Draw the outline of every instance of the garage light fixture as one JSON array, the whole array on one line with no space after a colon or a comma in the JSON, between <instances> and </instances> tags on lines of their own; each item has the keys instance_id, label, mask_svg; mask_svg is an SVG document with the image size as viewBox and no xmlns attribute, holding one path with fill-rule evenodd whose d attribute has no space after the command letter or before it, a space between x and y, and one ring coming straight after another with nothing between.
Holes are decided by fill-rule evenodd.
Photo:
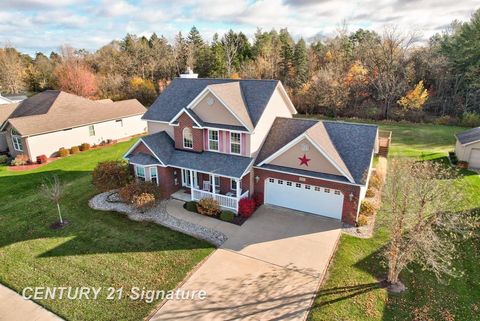
<instances>
[{"instance_id":1,"label":"garage light fixture","mask_svg":"<svg viewBox=\"0 0 480 321\"><path fill-rule=\"evenodd\" d=\"M349 200L352 201L354 196L353 192L350 192L349 196Z\"/></svg>"},{"instance_id":2,"label":"garage light fixture","mask_svg":"<svg viewBox=\"0 0 480 321\"><path fill-rule=\"evenodd\" d=\"M255 176L255 183L258 183L260 178L259 176Z\"/></svg>"}]
</instances>

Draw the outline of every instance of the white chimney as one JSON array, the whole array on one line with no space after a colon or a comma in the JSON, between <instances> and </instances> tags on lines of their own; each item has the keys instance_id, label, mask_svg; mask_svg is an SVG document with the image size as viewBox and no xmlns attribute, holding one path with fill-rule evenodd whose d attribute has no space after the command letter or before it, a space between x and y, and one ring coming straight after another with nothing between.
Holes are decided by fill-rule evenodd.
<instances>
[{"instance_id":1,"label":"white chimney","mask_svg":"<svg viewBox=\"0 0 480 321\"><path fill-rule=\"evenodd\" d=\"M198 78L198 74L194 73L192 69L189 67L187 67L186 73L182 74L180 74L180 78Z\"/></svg>"}]
</instances>

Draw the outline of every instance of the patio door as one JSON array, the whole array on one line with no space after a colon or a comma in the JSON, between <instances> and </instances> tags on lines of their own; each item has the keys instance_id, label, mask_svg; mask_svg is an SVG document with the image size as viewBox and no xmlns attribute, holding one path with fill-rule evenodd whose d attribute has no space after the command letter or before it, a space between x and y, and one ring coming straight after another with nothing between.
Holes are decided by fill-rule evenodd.
<instances>
[{"instance_id":1,"label":"patio door","mask_svg":"<svg viewBox=\"0 0 480 321\"><path fill-rule=\"evenodd\" d=\"M193 179L193 188L198 188L198 173L195 171L190 172L192 171L186 169L182 169L181 174L182 172L182 186L192 188L192 179ZM193 173L193 177L191 175L191 173Z\"/></svg>"}]
</instances>

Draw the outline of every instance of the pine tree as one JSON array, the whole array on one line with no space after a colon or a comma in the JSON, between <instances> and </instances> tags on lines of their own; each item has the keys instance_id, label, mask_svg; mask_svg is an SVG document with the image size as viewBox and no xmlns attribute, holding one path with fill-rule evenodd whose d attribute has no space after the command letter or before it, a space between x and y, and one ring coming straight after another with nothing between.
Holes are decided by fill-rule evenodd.
<instances>
[{"instance_id":1,"label":"pine tree","mask_svg":"<svg viewBox=\"0 0 480 321\"><path fill-rule=\"evenodd\" d=\"M293 66L294 54L293 41L287 29L281 29L279 38L281 44L280 59L280 78L286 86L291 86L293 82Z\"/></svg>"},{"instance_id":2,"label":"pine tree","mask_svg":"<svg viewBox=\"0 0 480 321\"><path fill-rule=\"evenodd\" d=\"M309 77L308 63L307 50L305 41L301 38L295 46L294 57L295 75L296 73L295 86L298 88L305 84L308 81Z\"/></svg>"}]
</instances>

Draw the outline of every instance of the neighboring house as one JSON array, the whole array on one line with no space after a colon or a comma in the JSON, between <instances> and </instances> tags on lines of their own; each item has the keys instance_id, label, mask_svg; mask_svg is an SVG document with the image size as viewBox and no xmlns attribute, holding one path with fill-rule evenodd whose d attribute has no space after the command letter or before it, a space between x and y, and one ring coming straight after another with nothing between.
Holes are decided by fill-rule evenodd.
<instances>
[{"instance_id":1,"label":"neighboring house","mask_svg":"<svg viewBox=\"0 0 480 321\"><path fill-rule=\"evenodd\" d=\"M1 129L10 116L14 111L18 105L18 103L12 103L8 104L0 104L0 127ZM4 153L8 151L8 146L6 138L6 132L4 131L0 131L0 153ZM1 95L0 98L1 100Z\"/></svg>"},{"instance_id":2,"label":"neighboring house","mask_svg":"<svg viewBox=\"0 0 480 321\"><path fill-rule=\"evenodd\" d=\"M27 96L23 95L2 95L0 92L0 105L4 104L8 104L17 103L27 99Z\"/></svg>"},{"instance_id":3,"label":"neighboring house","mask_svg":"<svg viewBox=\"0 0 480 321\"><path fill-rule=\"evenodd\" d=\"M238 200L255 194L261 202L340 219L349 224L356 223L361 199L365 196L373 158L377 145L378 126L340 122L307 120L292 118L296 111L281 83L273 80L195 79L187 78L175 78L149 109L143 117L148 123L148 136L143 137L129 149L125 156L134 167L135 175L142 180L153 181L160 185L166 195L189 195L190 199L215 198L223 208L238 211Z\"/></svg>"},{"instance_id":4,"label":"neighboring house","mask_svg":"<svg viewBox=\"0 0 480 321\"><path fill-rule=\"evenodd\" d=\"M141 118L146 110L136 99L114 102L108 100L94 101L71 94L54 90L48 90L24 100L20 103L0 128L5 134L9 151L12 156L23 154L27 155L30 160L35 161L37 156L42 155L49 157L54 156L60 147L69 148L85 143L92 144L99 144L108 140L115 140L125 138L142 133L146 131L146 124Z\"/></svg>"},{"instance_id":5,"label":"neighboring house","mask_svg":"<svg viewBox=\"0 0 480 321\"><path fill-rule=\"evenodd\" d=\"M480 169L480 126L460 133L455 135L456 137L456 142L455 153L458 159L458 160L468 162L469 168Z\"/></svg>"}]
</instances>

